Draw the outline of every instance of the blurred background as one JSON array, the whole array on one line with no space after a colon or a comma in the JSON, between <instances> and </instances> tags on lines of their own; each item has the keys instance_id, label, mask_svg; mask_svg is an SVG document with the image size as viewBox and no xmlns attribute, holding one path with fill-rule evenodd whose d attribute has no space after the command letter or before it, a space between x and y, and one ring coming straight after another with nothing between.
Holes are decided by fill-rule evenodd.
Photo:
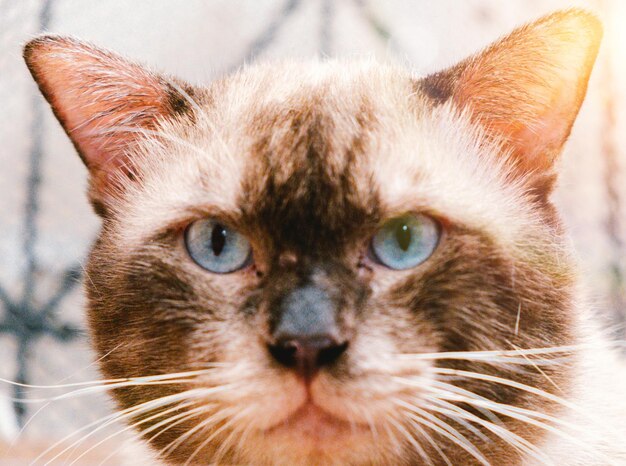
<instances>
[{"instance_id":1,"label":"blurred background","mask_svg":"<svg viewBox=\"0 0 626 466\"><path fill-rule=\"evenodd\" d=\"M626 305L626 2L615 0L576 1L554 0L466 0L192 0L110 1L82 0L0 0L0 379L0 422L0 465L32 464L28 449L42 449L109 413L109 400L101 393L86 393L50 403L14 403L12 397L47 398L70 390L19 388L5 381L42 385L89 381L98 377L85 329L81 266L100 224L84 196L87 173L37 89L20 57L23 43L42 31L73 35L112 49L157 69L197 83L208 82L249 62L287 57L370 56L395 59L422 75L451 64L499 37L518 25L560 8L583 6L596 11L605 23L605 37L585 102L561 161L562 175L556 198L580 257L594 305L622 339ZM106 457L119 442L114 436L75 464L117 464ZM104 428L71 452L84 451L106 437ZM67 464L62 460L50 464Z\"/></svg>"}]
</instances>

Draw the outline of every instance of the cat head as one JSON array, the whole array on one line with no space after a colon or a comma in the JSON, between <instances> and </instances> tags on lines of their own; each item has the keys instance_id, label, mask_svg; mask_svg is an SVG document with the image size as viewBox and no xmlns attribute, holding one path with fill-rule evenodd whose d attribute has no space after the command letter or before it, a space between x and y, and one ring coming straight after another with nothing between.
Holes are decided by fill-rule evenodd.
<instances>
[{"instance_id":1,"label":"cat head","mask_svg":"<svg viewBox=\"0 0 626 466\"><path fill-rule=\"evenodd\" d=\"M582 102L602 32L597 19L584 11L572 10L551 15L513 32L482 52L440 73L419 79L398 67L371 62L277 63L251 66L201 88L155 73L108 52L69 38L44 36L27 43L24 57L38 85L90 171L89 196L104 225L91 253L85 281L91 334L106 378L149 377L114 391L114 397L141 435L166 462L201 464L219 460L275 464L316 463L366 464L431 462L516 464L524 456L540 455L533 445L541 440L542 427L524 422L522 409L555 414L558 406L548 395L556 382L566 394L571 367L566 364L538 369L486 352L575 344L575 275L550 198L555 179L555 163Z\"/></svg>"}]
</instances>

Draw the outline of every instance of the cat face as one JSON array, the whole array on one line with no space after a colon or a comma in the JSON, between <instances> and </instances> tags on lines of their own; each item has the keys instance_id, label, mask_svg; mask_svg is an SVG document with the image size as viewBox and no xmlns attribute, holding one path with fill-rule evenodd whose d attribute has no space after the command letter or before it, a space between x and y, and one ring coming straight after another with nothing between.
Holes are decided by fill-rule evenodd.
<instances>
[{"instance_id":1,"label":"cat face","mask_svg":"<svg viewBox=\"0 0 626 466\"><path fill-rule=\"evenodd\" d=\"M87 267L90 330L107 379L176 374L159 382L118 388L113 395L143 437L167 464L226 462L281 464L462 464L516 464L524 457L536 455L543 428L523 420L531 412L558 414L558 406L540 393L568 390L569 365L536 367L469 357L476 352L566 345L577 341L573 324L575 277L549 197L554 180L553 165L582 101L601 33L596 20L582 11L560 12L519 30L482 53L442 73L419 79L396 67L370 62L254 65L202 89L159 76L110 54L71 39L43 37L28 44L24 55L35 78L90 170L90 198L104 222Z\"/></svg>"}]
</instances>

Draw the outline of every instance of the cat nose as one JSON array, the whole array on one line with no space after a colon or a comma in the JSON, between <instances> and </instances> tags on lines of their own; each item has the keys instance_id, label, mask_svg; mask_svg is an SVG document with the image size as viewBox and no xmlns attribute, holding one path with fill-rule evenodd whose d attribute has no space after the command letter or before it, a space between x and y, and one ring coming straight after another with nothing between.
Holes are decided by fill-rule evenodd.
<instances>
[{"instance_id":1,"label":"cat nose","mask_svg":"<svg viewBox=\"0 0 626 466\"><path fill-rule=\"evenodd\" d=\"M344 353L348 346L348 342L339 343L335 340L331 338L323 336L318 337L284 338L269 346L269 351L275 360L285 367L293 369L306 380L311 380L321 367L332 364Z\"/></svg>"},{"instance_id":2,"label":"cat nose","mask_svg":"<svg viewBox=\"0 0 626 466\"><path fill-rule=\"evenodd\" d=\"M286 367L294 370L306 379L312 378L320 368L332 364L344 353L348 346L348 340L342 337L337 321L337 304L333 301L325 290L318 286L309 284L290 291L275 308L277 317L274 323L271 342L268 346L269 352L276 361Z\"/></svg>"}]
</instances>

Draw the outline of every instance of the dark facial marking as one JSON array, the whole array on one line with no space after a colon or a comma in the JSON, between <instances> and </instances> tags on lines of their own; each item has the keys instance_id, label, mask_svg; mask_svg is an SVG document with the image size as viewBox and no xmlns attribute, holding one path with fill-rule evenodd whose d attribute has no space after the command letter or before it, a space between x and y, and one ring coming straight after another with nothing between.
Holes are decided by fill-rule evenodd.
<instances>
[{"instance_id":1,"label":"dark facial marking","mask_svg":"<svg viewBox=\"0 0 626 466\"><path fill-rule=\"evenodd\" d=\"M166 107L169 113L172 117L181 116L187 117L191 122L195 122L196 116L191 102L188 100L204 96L199 96L197 91L193 87L181 82L176 84L188 95L184 95L170 83L164 81L163 85L166 92ZM202 104L205 104L204 99L202 99Z\"/></svg>"},{"instance_id":2,"label":"dark facial marking","mask_svg":"<svg viewBox=\"0 0 626 466\"><path fill-rule=\"evenodd\" d=\"M456 73L449 71L445 71L432 74L415 82L416 90L419 91L429 98L432 103L437 106L441 105L447 101L452 97L457 77Z\"/></svg>"},{"instance_id":3,"label":"dark facial marking","mask_svg":"<svg viewBox=\"0 0 626 466\"><path fill-rule=\"evenodd\" d=\"M359 119L360 126L356 135L336 135L333 116L324 113L322 104L305 100L292 108L264 109L255 119L256 130L265 132L257 140L252 149L254 158L249 180L244 184L246 191L242 197L244 209L251 224L255 225L270 238L276 250L289 251L297 256L333 257L340 253L354 236L355 228L377 221L378 200L375 192L366 193L367 198L360 198L353 173L357 157L362 157L370 122L364 118ZM353 142L345 148L333 142L338 138L347 138ZM279 141L273 135L276 128L287 129ZM284 177L285 165L291 167L290 176ZM263 190L258 189L259 180L264 180Z\"/></svg>"}]
</instances>

